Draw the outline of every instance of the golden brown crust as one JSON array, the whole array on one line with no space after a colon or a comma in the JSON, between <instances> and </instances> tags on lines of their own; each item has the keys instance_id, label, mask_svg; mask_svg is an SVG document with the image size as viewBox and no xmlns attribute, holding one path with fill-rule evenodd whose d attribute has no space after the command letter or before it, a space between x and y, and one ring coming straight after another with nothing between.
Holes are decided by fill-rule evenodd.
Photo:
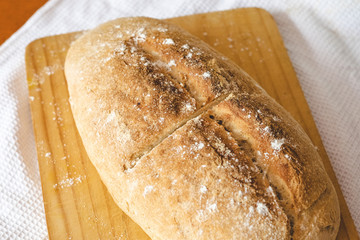
<instances>
[{"instance_id":1,"label":"golden brown crust","mask_svg":"<svg viewBox=\"0 0 360 240\"><path fill-rule=\"evenodd\" d=\"M339 208L335 191L322 165L321 160L310 140L301 128L282 107L273 100L245 73L233 63L190 34L175 26L159 20L144 18L123 18L104 24L80 37L70 48L65 66L74 117L89 156L118 205L131 217L154 239L334 239L339 225Z\"/></svg>"},{"instance_id":2,"label":"golden brown crust","mask_svg":"<svg viewBox=\"0 0 360 240\"><path fill-rule=\"evenodd\" d=\"M257 95L235 94L214 107L212 113L215 119L221 120L225 126L237 140L246 140L251 147L252 151L256 152L255 163L266 175L291 223L291 229L294 239L305 239L309 234L309 239L323 239L323 235L327 238L334 235L339 223L339 219L333 216L339 216L338 202L335 191L321 163L320 157L311 141L292 117L269 96L263 94ZM324 203L327 207L325 215L324 208Z\"/></svg>"},{"instance_id":3,"label":"golden brown crust","mask_svg":"<svg viewBox=\"0 0 360 240\"><path fill-rule=\"evenodd\" d=\"M138 179L137 184L139 191L127 200L141 205L136 207L142 209L145 216L137 216L133 219L141 224L150 236L163 239L184 239L285 239L289 233L287 216L280 207L275 195L266 180L260 177L259 170L255 167L245 151L240 149L237 143L224 128L205 115L191 120L167 138L147 155L143 157L135 168L129 173L132 182ZM149 223L148 219L160 219L168 224L154 225ZM160 208L147 207L156 203ZM141 203L135 200L142 194Z\"/></svg>"}]
</instances>

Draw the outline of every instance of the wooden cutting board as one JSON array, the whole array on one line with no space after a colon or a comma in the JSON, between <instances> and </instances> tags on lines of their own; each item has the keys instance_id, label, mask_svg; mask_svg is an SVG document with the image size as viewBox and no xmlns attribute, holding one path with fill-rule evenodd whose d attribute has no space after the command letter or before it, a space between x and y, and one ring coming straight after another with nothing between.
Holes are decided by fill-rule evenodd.
<instances>
[{"instance_id":1,"label":"wooden cutting board","mask_svg":"<svg viewBox=\"0 0 360 240\"><path fill-rule=\"evenodd\" d=\"M64 62L67 51L71 42L77 38L82 33L69 33L36 40L28 45L26 52L26 66L31 108L43 193L44 203L48 229L50 239L128 239L144 240L149 238L139 227L116 206L89 160L76 128L68 101L67 83L63 71ZM303 127L318 149L327 171L331 178L338 193L342 215L338 239L358 239L358 235L336 178L326 153L317 129L274 20L270 14L262 9L249 8L195 15L169 19L200 38L237 63L263 86L267 92L289 111L292 115Z\"/></svg>"}]
</instances>

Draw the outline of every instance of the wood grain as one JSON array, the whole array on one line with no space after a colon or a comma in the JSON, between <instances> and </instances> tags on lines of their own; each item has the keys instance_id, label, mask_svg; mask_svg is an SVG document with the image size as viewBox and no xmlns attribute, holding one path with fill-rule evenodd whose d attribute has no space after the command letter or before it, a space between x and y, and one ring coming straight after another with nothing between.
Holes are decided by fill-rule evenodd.
<instances>
[{"instance_id":1,"label":"wood grain","mask_svg":"<svg viewBox=\"0 0 360 240\"><path fill-rule=\"evenodd\" d=\"M69 105L66 79L63 72L63 66L67 50L70 44L81 33L72 33L39 39L28 45L26 53L26 65L31 107L43 192L45 209L50 239L149 239L141 229L116 206L88 158L76 128ZM250 8L180 17L169 20L202 39L237 63L263 86L267 92L286 108L303 127L317 147L322 158L326 169L334 184L338 194L341 208L342 218L338 239L359 239L358 235L323 145L319 134L274 20L270 14L261 9Z\"/></svg>"}]
</instances>

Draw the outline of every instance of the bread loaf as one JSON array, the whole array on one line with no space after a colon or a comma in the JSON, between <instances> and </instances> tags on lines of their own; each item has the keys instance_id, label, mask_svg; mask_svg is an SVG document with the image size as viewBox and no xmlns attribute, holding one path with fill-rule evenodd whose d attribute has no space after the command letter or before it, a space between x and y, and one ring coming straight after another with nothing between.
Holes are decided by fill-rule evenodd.
<instances>
[{"instance_id":1,"label":"bread loaf","mask_svg":"<svg viewBox=\"0 0 360 240\"><path fill-rule=\"evenodd\" d=\"M118 206L136 222L153 240L236 239L335 239L340 221L338 200L333 186L323 167L320 157L311 141L296 121L253 80L235 64L200 40L178 27L164 21L141 17L118 19L101 25L93 30L87 32L72 44L66 59L65 70L74 118L88 155Z\"/></svg>"}]
</instances>

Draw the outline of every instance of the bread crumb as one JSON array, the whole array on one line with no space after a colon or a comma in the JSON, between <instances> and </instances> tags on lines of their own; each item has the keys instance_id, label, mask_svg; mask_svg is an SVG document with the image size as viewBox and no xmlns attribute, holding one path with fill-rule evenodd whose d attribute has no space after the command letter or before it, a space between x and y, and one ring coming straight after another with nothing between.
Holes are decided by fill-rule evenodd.
<instances>
[{"instance_id":1,"label":"bread crumb","mask_svg":"<svg viewBox=\"0 0 360 240\"><path fill-rule=\"evenodd\" d=\"M116 115L114 111L111 111L111 112L108 116L106 120L106 123L108 123L115 119Z\"/></svg>"},{"instance_id":2,"label":"bread crumb","mask_svg":"<svg viewBox=\"0 0 360 240\"><path fill-rule=\"evenodd\" d=\"M249 212L247 216L249 217L253 215L254 211L254 207L252 206L249 207Z\"/></svg>"},{"instance_id":3,"label":"bread crumb","mask_svg":"<svg viewBox=\"0 0 360 240\"><path fill-rule=\"evenodd\" d=\"M168 64L169 67L174 66L176 66L175 60L170 60Z\"/></svg>"},{"instance_id":4,"label":"bread crumb","mask_svg":"<svg viewBox=\"0 0 360 240\"><path fill-rule=\"evenodd\" d=\"M190 103L186 103L185 107L186 111L190 111L194 110L194 106Z\"/></svg>"},{"instance_id":5,"label":"bread crumb","mask_svg":"<svg viewBox=\"0 0 360 240\"><path fill-rule=\"evenodd\" d=\"M43 70L45 74L49 76L49 75L53 75L54 73L54 69L50 66L46 66L48 67L44 67Z\"/></svg>"},{"instance_id":6,"label":"bread crumb","mask_svg":"<svg viewBox=\"0 0 360 240\"><path fill-rule=\"evenodd\" d=\"M79 176L75 178L74 177L72 178L67 178L63 180L58 183L53 185L53 188L58 188L62 189L66 187L70 187L82 182L82 179L86 177L84 176Z\"/></svg>"},{"instance_id":7,"label":"bread crumb","mask_svg":"<svg viewBox=\"0 0 360 240\"><path fill-rule=\"evenodd\" d=\"M275 151L279 151L280 150L282 145L284 144L285 140L286 139L275 139L271 142L271 146Z\"/></svg>"},{"instance_id":8,"label":"bread crumb","mask_svg":"<svg viewBox=\"0 0 360 240\"><path fill-rule=\"evenodd\" d=\"M134 39L136 43L140 42L144 42L146 39L146 34L144 32L144 28L140 28L137 33L135 38Z\"/></svg>"},{"instance_id":9,"label":"bread crumb","mask_svg":"<svg viewBox=\"0 0 360 240\"><path fill-rule=\"evenodd\" d=\"M207 192L207 190L208 190L206 186L202 185L200 188L200 192L203 194Z\"/></svg>"},{"instance_id":10,"label":"bread crumb","mask_svg":"<svg viewBox=\"0 0 360 240\"><path fill-rule=\"evenodd\" d=\"M204 144L201 142L197 144L197 149L200 150L204 147Z\"/></svg>"},{"instance_id":11,"label":"bread crumb","mask_svg":"<svg viewBox=\"0 0 360 240\"><path fill-rule=\"evenodd\" d=\"M265 204L258 202L257 205L256 209L259 214L263 215L267 215L269 213L268 210L268 209Z\"/></svg>"},{"instance_id":12,"label":"bread crumb","mask_svg":"<svg viewBox=\"0 0 360 240\"><path fill-rule=\"evenodd\" d=\"M266 192L271 193L269 194L274 194L273 190L271 186L269 186L266 190Z\"/></svg>"},{"instance_id":13,"label":"bread crumb","mask_svg":"<svg viewBox=\"0 0 360 240\"><path fill-rule=\"evenodd\" d=\"M160 32L167 32L168 30L168 29L160 27L156 29Z\"/></svg>"},{"instance_id":14,"label":"bread crumb","mask_svg":"<svg viewBox=\"0 0 360 240\"><path fill-rule=\"evenodd\" d=\"M211 212L215 212L217 209L217 204L215 203L211 204L206 208Z\"/></svg>"},{"instance_id":15,"label":"bread crumb","mask_svg":"<svg viewBox=\"0 0 360 240\"><path fill-rule=\"evenodd\" d=\"M165 39L163 42L163 44L170 45L174 45L175 44L173 40L169 38Z\"/></svg>"},{"instance_id":16,"label":"bread crumb","mask_svg":"<svg viewBox=\"0 0 360 240\"><path fill-rule=\"evenodd\" d=\"M123 42L120 46L115 49L115 51L121 55L123 55L125 50L126 50L126 46Z\"/></svg>"},{"instance_id":17,"label":"bread crumb","mask_svg":"<svg viewBox=\"0 0 360 240\"><path fill-rule=\"evenodd\" d=\"M205 72L202 74L203 78L210 78L211 75L209 71L208 71L206 72Z\"/></svg>"},{"instance_id":18,"label":"bread crumb","mask_svg":"<svg viewBox=\"0 0 360 240\"><path fill-rule=\"evenodd\" d=\"M189 49L189 45L188 44L184 44L181 48L185 49Z\"/></svg>"},{"instance_id":19,"label":"bread crumb","mask_svg":"<svg viewBox=\"0 0 360 240\"><path fill-rule=\"evenodd\" d=\"M264 131L268 133L270 133L270 129L269 126L265 126L267 127L263 128Z\"/></svg>"},{"instance_id":20,"label":"bread crumb","mask_svg":"<svg viewBox=\"0 0 360 240\"><path fill-rule=\"evenodd\" d=\"M146 195L152 191L153 191L154 187L150 185L149 185L145 187L143 194L144 197L146 197Z\"/></svg>"}]
</instances>

